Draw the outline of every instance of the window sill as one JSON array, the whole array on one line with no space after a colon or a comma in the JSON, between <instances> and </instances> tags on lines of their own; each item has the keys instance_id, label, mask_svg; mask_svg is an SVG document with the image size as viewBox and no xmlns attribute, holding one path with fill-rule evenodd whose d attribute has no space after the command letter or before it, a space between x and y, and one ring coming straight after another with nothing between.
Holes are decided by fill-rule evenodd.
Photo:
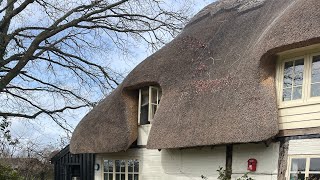
<instances>
[{"instance_id":1,"label":"window sill","mask_svg":"<svg viewBox=\"0 0 320 180\"><path fill-rule=\"evenodd\" d=\"M150 124L146 124L142 125L138 125L138 127L148 127L152 125Z\"/></svg>"}]
</instances>

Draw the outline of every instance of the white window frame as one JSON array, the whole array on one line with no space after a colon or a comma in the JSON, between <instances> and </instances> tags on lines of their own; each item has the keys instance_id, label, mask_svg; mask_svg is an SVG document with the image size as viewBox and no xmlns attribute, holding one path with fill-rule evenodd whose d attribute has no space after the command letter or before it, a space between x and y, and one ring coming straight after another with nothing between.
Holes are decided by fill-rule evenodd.
<instances>
[{"instance_id":1,"label":"white window frame","mask_svg":"<svg viewBox=\"0 0 320 180\"><path fill-rule=\"evenodd\" d=\"M320 158L320 154L318 155L288 155L287 167L286 178L288 180L290 180L290 176L291 170L292 159L294 159L305 158L306 160L305 174L305 179L309 178L310 170L309 172L310 166L310 159L313 158ZM316 172L320 174L320 172Z\"/></svg>"},{"instance_id":2,"label":"white window frame","mask_svg":"<svg viewBox=\"0 0 320 180\"><path fill-rule=\"evenodd\" d=\"M152 105L156 105L158 109L159 105L159 101L160 97L159 98L160 92L161 91L159 87L153 86L149 86L148 88L149 92L148 97L149 95L148 99L149 103L148 101L148 120L150 123L151 124L153 120L152 116L154 116L154 114L152 114ZM138 125L141 125L140 121L142 100L142 89L139 89L139 94L138 111ZM156 98L157 96L157 103L152 103L152 89L156 89L157 93Z\"/></svg>"},{"instance_id":3,"label":"white window frame","mask_svg":"<svg viewBox=\"0 0 320 180\"><path fill-rule=\"evenodd\" d=\"M138 158L134 158L135 157L131 158L103 158L101 163L102 165L102 173L101 175L103 180L105 175L106 174L112 174L110 173L104 172L104 161L108 161L106 160L112 161L113 167L113 180L115 180L116 176L116 170L115 161L118 160L124 160L125 162L125 180L128 180L128 175L131 174L136 174L138 175L138 179L140 180L141 179L140 176L141 172L140 174L141 168L141 162ZM131 160L137 160L139 163L139 172L133 172L135 173L129 172L128 171L128 161Z\"/></svg>"},{"instance_id":4,"label":"white window frame","mask_svg":"<svg viewBox=\"0 0 320 180\"><path fill-rule=\"evenodd\" d=\"M278 107L281 108L292 107L306 105L316 104L320 103L320 96L316 97L311 97L311 78L312 64L312 60L313 56L317 56L320 55L320 45L317 45L317 48L314 48L311 50L306 49L302 48L298 50L290 51L279 55L279 60L277 61L276 72L277 89L278 103ZM297 60L303 58L304 60L304 70L303 75L302 94L302 98L300 99L287 101L283 101L283 82L284 68L285 62Z\"/></svg>"}]
</instances>

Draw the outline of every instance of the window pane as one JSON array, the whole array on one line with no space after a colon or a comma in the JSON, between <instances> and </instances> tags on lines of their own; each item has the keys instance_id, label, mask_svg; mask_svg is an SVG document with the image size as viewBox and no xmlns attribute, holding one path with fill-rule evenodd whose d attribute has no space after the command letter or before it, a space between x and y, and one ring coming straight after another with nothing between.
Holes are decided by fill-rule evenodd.
<instances>
[{"instance_id":1,"label":"window pane","mask_svg":"<svg viewBox=\"0 0 320 180\"><path fill-rule=\"evenodd\" d=\"M125 172L125 160L121 160L121 172Z\"/></svg>"},{"instance_id":2,"label":"window pane","mask_svg":"<svg viewBox=\"0 0 320 180\"><path fill-rule=\"evenodd\" d=\"M311 97L313 97L320 96L320 83L316 84L312 84L311 87Z\"/></svg>"},{"instance_id":3,"label":"window pane","mask_svg":"<svg viewBox=\"0 0 320 180\"><path fill-rule=\"evenodd\" d=\"M137 174L134 175L134 180L138 180L139 179L139 175Z\"/></svg>"},{"instance_id":4,"label":"window pane","mask_svg":"<svg viewBox=\"0 0 320 180\"><path fill-rule=\"evenodd\" d=\"M120 160L115 160L115 165L116 169L115 170L116 172L120 172Z\"/></svg>"},{"instance_id":5,"label":"window pane","mask_svg":"<svg viewBox=\"0 0 320 180\"><path fill-rule=\"evenodd\" d=\"M157 105L152 104L151 107L152 105L151 110L152 110L151 115L152 120L154 116L154 114L155 114L157 109Z\"/></svg>"},{"instance_id":6,"label":"window pane","mask_svg":"<svg viewBox=\"0 0 320 180\"><path fill-rule=\"evenodd\" d=\"M125 174L121 174L121 180L125 180Z\"/></svg>"},{"instance_id":7,"label":"window pane","mask_svg":"<svg viewBox=\"0 0 320 180\"><path fill-rule=\"evenodd\" d=\"M301 60L297 60L295 61L294 72L294 86L301 85L302 85L303 81L303 77L304 65L304 61L302 58Z\"/></svg>"},{"instance_id":8,"label":"window pane","mask_svg":"<svg viewBox=\"0 0 320 180\"><path fill-rule=\"evenodd\" d=\"M149 113L148 107L149 109L148 105L143 106L141 107L140 118L140 123L141 125L148 124L149 124L148 117L148 111Z\"/></svg>"},{"instance_id":9,"label":"window pane","mask_svg":"<svg viewBox=\"0 0 320 180\"><path fill-rule=\"evenodd\" d=\"M104 172L108 172L108 167L109 169L108 165L109 167L109 162L110 161L106 160L104 162Z\"/></svg>"},{"instance_id":10,"label":"window pane","mask_svg":"<svg viewBox=\"0 0 320 180\"><path fill-rule=\"evenodd\" d=\"M283 82L284 82L283 86L284 88L289 87L293 86L292 85L293 75L293 61L288 61L290 62L285 62L284 73L284 77Z\"/></svg>"},{"instance_id":11,"label":"window pane","mask_svg":"<svg viewBox=\"0 0 320 180\"><path fill-rule=\"evenodd\" d=\"M151 88L151 102L157 104L157 93L158 89L156 88Z\"/></svg>"},{"instance_id":12,"label":"window pane","mask_svg":"<svg viewBox=\"0 0 320 180\"><path fill-rule=\"evenodd\" d=\"M301 86L299 87L294 87L293 89L293 93L292 100L301 99L302 97L302 87Z\"/></svg>"},{"instance_id":13,"label":"window pane","mask_svg":"<svg viewBox=\"0 0 320 180\"><path fill-rule=\"evenodd\" d=\"M146 88L141 89L141 97L140 114L140 123L141 125L148 124L149 124L148 118L149 106L149 87L144 87Z\"/></svg>"},{"instance_id":14,"label":"window pane","mask_svg":"<svg viewBox=\"0 0 320 180\"><path fill-rule=\"evenodd\" d=\"M306 159L304 158L301 158L297 159L292 159L291 167L291 171L305 171L306 161Z\"/></svg>"},{"instance_id":15,"label":"window pane","mask_svg":"<svg viewBox=\"0 0 320 180\"><path fill-rule=\"evenodd\" d=\"M115 180L122 180L120 178L120 174L116 174L116 176Z\"/></svg>"},{"instance_id":16,"label":"window pane","mask_svg":"<svg viewBox=\"0 0 320 180\"><path fill-rule=\"evenodd\" d=\"M128 180L133 180L133 175L132 174L128 174Z\"/></svg>"},{"instance_id":17,"label":"window pane","mask_svg":"<svg viewBox=\"0 0 320 180\"><path fill-rule=\"evenodd\" d=\"M113 172L113 161L111 160L109 160L109 172Z\"/></svg>"},{"instance_id":18,"label":"window pane","mask_svg":"<svg viewBox=\"0 0 320 180\"><path fill-rule=\"evenodd\" d=\"M104 174L104 180L110 180L108 178L108 174Z\"/></svg>"},{"instance_id":19,"label":"window pane","mask_svg":"<svg viewBox=\"0 0 320 180\"><path fill-rule=\"evenodd\" d=\"M290 180L304 180L305 178L305 174L295 174L291 173L290 176Z\"/></svg>"},{"instance_id":20,"label":"window pane","mask_svg":"<svg viewBox=\"0 0 320 180\"><path fill-rule=\"evenodd\" d=\"M133 163L134 165L133 161L134 160L128 160L128 172L133 172Z\"/></svg>"},{"instance_id":21,"label":"window pane","mask_svg":"<svg viewBox=\"0 0 320 180\"><path fill-rule=\"evenodd\" d=\"M109 180L113 180L113 174L109 174Z\"/></svg>"},{"instance_id":22,"label":"window pane","mask_svg":"<svg viewBox=\"0 0 320 180\"><path fill-rule=\"evenodd\" d=\"M312 68L312 83L319 82L320 82L320 56L315 56L313 57Z\"/></svg>"},{"instance_id":23,"label":"window pane","mask_svg":"<svg viewBox=\"0 0 320 180\"><path fill-rule=\"evenodd\" d=\"M105 160L104 163L104 172L113 172L113 161L111 160Z\"/></svg>"},{"instance_id":24,"label":"window pane","mask_svg":"<svg viewBox=\"0 0 320 180\"><path fill-rule=\"evenodd\" d=\"M145 105L149 103L149 92L148 88L144 88L142 89L141 90L141 105Z\"/></svg>"},{"instance_id":25,"label":"window pane","mask_svg":"<svg viewBox=\"0 0 320 180\"><path fill-rule=\"evenodd\" d=\"M310 161L310 171L320 171L320 158L311 158Z\"/></svg>"},{"instance_id":26,"label":"window pane","mask_svg":"<svg viewBox=\"0 0 320 180\"><path fill-rule=\"evenodd\" d=\"M139 161L138 160L134 160L134 172L138 173L139 171Z\"/></svg>"},{"instance_id":27,"label":"window pane","mask_svg":"<svg viewBox=\"0 0 320 180\"><path fill-rule=\"evenodd\" d=\"M309 176L308 180L320 180L320 174L309 174Z\"/></svg>"},{"instance_id":28,"label":"window pane","mask_svg":"<svg viewBox=\"0 0 320 180\"><path fill-rule=\"evenodd\" d=\"M290 101L291 99L291 95L292 89L290 88L286 88L288 89L283 89L283 101Z\"/></svg>"}]
</instances>

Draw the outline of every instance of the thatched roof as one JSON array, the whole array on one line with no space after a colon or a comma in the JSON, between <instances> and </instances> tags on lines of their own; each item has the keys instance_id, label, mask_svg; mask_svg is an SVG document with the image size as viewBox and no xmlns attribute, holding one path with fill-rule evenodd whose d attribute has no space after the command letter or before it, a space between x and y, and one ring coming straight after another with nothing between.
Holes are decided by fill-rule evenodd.
<instances>
[{"instance_id":1,"label":"thatched roof","mask_svg":"<svg viewBox=\"0 0 320 180\"><path fill-rule=\"evenodd\" d=\"M222 0L208 6L192 19L180 35L170 43L138 65L127 77L119 87L88 114L76 128L71 141L71 153L96 152L114 152L128 149L131 144L137 139L137 93L134 89L151 84L157 84L161 86L163 93L159 108L156 113L148 141L147 147L152 149L175 148L235 143L256 142L266 140L276 135L279 131L278 126L275 83L275 53L285 50L309 45L320 42L320 3L316 0Z\"/></svg>"}]
</instances>

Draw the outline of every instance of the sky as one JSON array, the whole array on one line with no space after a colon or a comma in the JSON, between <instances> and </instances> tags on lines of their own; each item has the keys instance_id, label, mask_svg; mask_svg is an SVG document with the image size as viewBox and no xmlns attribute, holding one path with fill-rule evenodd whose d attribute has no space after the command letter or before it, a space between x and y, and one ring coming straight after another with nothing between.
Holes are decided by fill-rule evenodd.
<instances>
[{"instance_id":1,"label":"sky","mask_svg":"<svg viewBox=\"0 0 320 180\"><path fill-rule=\"evenodd\" d=\"M43 119L41 117L34 120L24 120L18 119L12 120L11 129L12 136L19 138L22 143L27 143L31 141L38 144L40 146L47 146L48 144L53 146L62 148L68 142L68 138L67 133L51 120ZM127 74L136 66L147 57L153 53L147 46L141 44L134 49L134 53L130 54L131 58L125 58L116 56L111 59L118 59L113 61L108 62L112 68L125 74ZM75 111L68 111L65 115L69 125L75 127L88 111L84 109L82 109ZM193 0L193 14L197 13L200 10L207 5L213 2L215 0Z\"/></svg>"}]
</instances>

